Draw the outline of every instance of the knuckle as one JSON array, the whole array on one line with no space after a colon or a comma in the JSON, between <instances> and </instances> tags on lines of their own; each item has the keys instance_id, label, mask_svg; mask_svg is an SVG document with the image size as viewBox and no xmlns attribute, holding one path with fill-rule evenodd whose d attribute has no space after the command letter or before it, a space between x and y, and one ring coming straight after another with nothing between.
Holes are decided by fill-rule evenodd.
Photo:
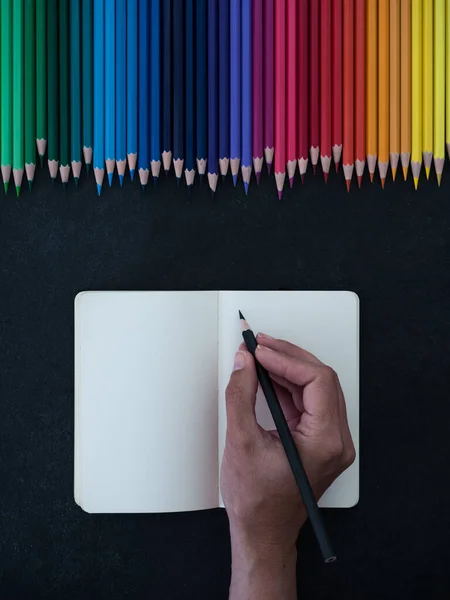
<instances>
[{"instance_id":1,"label":"knuckle","mask_svg":"<svg viewBox=\"0 0 450 600\"><path fill-rule=\"evenodd\" d=\"M327 365L324 365L321 369L322 373L322 376L325 381L330 382L336 383L339 381L338 376L335 370L331 367Z\"/></svg>"},{"instance_id":2,"label":"knuckle","mask_svg":"<svg viewBox=\"0 0 450 600\"><path fill-rule=\"evenodd\" d=\"M349 467L353 464L356 459L356 452L353 443L349 446L351 447L346 447L344 450L343 457L343 461L345 468Z\"/></svg>"}]
</instances>

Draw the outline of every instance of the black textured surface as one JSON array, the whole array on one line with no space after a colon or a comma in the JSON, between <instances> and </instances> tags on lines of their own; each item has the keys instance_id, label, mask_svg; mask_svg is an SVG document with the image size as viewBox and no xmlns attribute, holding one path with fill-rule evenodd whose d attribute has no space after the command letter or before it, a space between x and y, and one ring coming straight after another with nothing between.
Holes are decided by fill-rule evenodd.
<instances>
[{"instance_id":1,"label":"black textured surface","mask_svg":"<svg viewBox=\"0 0 450 600\"><path fill-rule=\"evenodd\" d=\"M301 534L298 574L301 599L374 599L449 598L450 592L448 561L450 526L448 500L450 397L448 387L450 356L450 173L447 167L441 189L423 180L419 193L412 193L412 183L388 183L386 191L368 183L347 195L342 177L331 176L329 186L309 175L307 185L286 193L282 202L276 201L274 184L265 177L260 190L253 185L248 200L227 181L214 200L197 184L191 199L172 177L144 195L129 181L97 198L93 181L82 180L78 193L71 184L65 195L58 185L54 190L44 174L39 172L33 195L0 197L0 600L78 599L226 600L230 569L227 519L221 511L172 515L88 516L73 502L73 297L82 289L351 289L361 298L361 501L356 509L326 512L326 522L340 561L323 566L309 528Z\"/></svg>"}]
</instances>

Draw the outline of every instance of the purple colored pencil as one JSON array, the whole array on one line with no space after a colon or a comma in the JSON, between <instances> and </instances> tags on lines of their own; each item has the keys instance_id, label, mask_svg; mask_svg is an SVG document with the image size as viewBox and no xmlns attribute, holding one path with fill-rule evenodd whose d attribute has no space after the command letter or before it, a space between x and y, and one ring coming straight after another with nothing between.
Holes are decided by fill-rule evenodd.
<instances>
[{"instance_id":1,"label":"purple colored pencil","mask_svg":"<svg viewBox=\"0 0 450 600\"><path fill-rule=\"evenodd\" d=\"M219 5L219 106L219 166L222 177L226 176L229 168L230 154L230 4L229 0L220 0Z\"/></svg>"},{"instance_id":2,"label":"purple colored pencil","mask_svg":"<svg viewBox=\"0 0 450 600\"><path fill-rule=\"evenodd\" d=\"M241 154L241 4L240 0L230 0L230 160L234 186L236 186L239 169Z\"/></svg>"},{"instance_id":3,"label":"purple colored pencil","mask_svg":"<svg viewBox=\"0 0 450 600\"><path fill-rule=\"evenodd\" d=\"M242 82L242 174L246 195L248 192L252 168L252 0L242 0L241 11L242 17L241 36Z\"/></svg>"},{"instance_id":4,"label":"purple colored pencil","mask_svg":"<svg viewBox=\"0 0 450 600\"><path fill-rule=\"evenodd\" d=\"M270 174L274 153L274 0L264 0L264 142L264 153L269 174Z\"/></svg>"},{"instance_id":5,"label":"purple colored pencil","mask_svg":"<svg viewBox=\"0 0 450 600\"><path fill-rule=\"evenodd\" d=\"M253 164L258 185L262 169L264 152L263 147L263 0L253 0L252 15L252 87L253 94L252 99L253 124L252 133L252 148Z\"/></svg>"},{"instance_id":6,"label":"purple colored pencil","mask_svg":"<svg viewBox=\"0 0 450 600\"><path fill-rule=\"evenodd\" d=\"M217 0L208 0L208 157L207 161L208 171L208 182L213 195L216 190L219 170L218 167L218 111L219 106L218 101L218 46L217 42L218 36L218 11Z\"/></svg>"}]
</instances>

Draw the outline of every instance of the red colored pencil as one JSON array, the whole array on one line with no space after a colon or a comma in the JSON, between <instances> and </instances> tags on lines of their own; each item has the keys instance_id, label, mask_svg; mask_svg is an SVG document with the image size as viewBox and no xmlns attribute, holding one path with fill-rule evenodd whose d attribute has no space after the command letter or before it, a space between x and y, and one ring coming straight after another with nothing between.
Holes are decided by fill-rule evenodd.
<instances>
[{"instance_id":1,"label":"red colored pencil","mask_svg":"<svg viewBox=\"0 0 450 600\"><path fill-rule=\"evenodd\" d=\"M342 32L343 22L342 24L343 15L342 0L333 0L332 7L332 94L333 98L332 107L332 137L331 141L332 145L333 158L335 163L336 172L338 171L342 153L342 143L343 135L342 120L343 116L342 95L342 55L343 47Z\"/></svg>"},{"instance_id":2,"label":"red colored pencil","mask_svg":"<svg viewBox=\"0 0 450 600\"><path fill-rule=\"evenodd\" d=\"M366 71L366 56L365 47L366 43L365 34L366 19L365 0L356 0L355 11L355 112L355 168L358 181L358 185L360 188L365 165L366 139L366 83L365 79Z\"/></svg>"},{"instance_id":3,"label":"red colored pencil","mask_svg":"<svg viewBox=\"0 0 450 600\"><path fill-rule=\"evenodd\" d=\"M298 164L301 178L303 183L308 163L309 119L308 121L309 105L308 56L309 56L308 31L308 0L298 0L297 21L298 47L297 45L298 55L297 65L298 69L298 113L297 117L298 127L298 135L297 146Z\"/></svg>"},{"instance_id":4,"label":"red colored pencil","mask_svg":"<svg viewBox=\"0 0 450 600\"><path fill-rule=\"evenodd\" d=\"M319 87L320 83L319 66L320 51L319 44L320 29L319 24L319 0L313 0L310 2L309 21L310 26L309 31L310 35L309 40L309 57L310 63L309 81L310 85L309 89L310 123L310 155L314 173L315 171L319 156L320 115L320 104Z\"/></svg>"},{"instance_id":5,"label":"red colored pencil","mask_svg":"<svg viewBox=\"0 0 450 600\"><path fill-rule=\"evenodd\" d=\"M322 168L325 180L327 183L331 160L331 105L332 101L331 92L331 0L321 0L320 7L320 41L321 45L320 58L320 155Z\"/></svg>"},{"instance_id":6,"label":"red colored pencil","mask_svg":"<svg viewBox=\"0 0 450 600\"><path fill-rule=\"evenodd\" d=\"M286 92L286 0L276 0L275 5L275 152L274 163L275 176L279 199L281 199L285 179L286 159L286 112L285 108Z\"/></svg>"},{"instance_id":7,"label":"red colored pencil","mask_svg":"<svg viewBox=\"0 0 450 600\"><path fill-rule=\"evenodd\" d=\"M343 168L348 192L350 189L351 182L354 166L354 64L354 0L345 0L344 4L343 19L343 112Z\"/></svg>"},{"instance_id":8,"label":"red colored pencil","mask_svg":"<svg viewBox=\"0 0 450 600\"><path fill-rule=\"evenodd\" d=\"M297 102L297 33L296 8L297 0L287 0L287 146L286 150L287 156L287 170L290 186L292 189L297 163L297 113L298 109Z\"/></svg>"}]
</instances>

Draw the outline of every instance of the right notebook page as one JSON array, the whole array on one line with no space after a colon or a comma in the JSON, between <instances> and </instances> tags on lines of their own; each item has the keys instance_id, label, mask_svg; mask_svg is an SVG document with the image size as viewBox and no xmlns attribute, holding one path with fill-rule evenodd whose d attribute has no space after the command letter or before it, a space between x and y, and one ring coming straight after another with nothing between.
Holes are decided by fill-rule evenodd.
<instances>
[{"instance_id":1,"label":"right notebook page","mask_svg":"<svg viewBox=\"0 0 450 600\"><path fill-rule=\"evenodd\" d=\"M226 427L225 391L232 368L235 353L242 341L238 311L241 310L254 333L261 331L275 337L285 339L313 353L324 363L329 365L338 373L345 397L349 424L357 455L354 464L338 478L320 500L319 506L330 508L347 508L355 505L359 498L359 299L353 292L339 291L225 291L219 293L219 460L223 455ZM273 429L274 425L264 397L259 391L257 401L257 419L265 429Z\"/></svg>"}]
</instances>

